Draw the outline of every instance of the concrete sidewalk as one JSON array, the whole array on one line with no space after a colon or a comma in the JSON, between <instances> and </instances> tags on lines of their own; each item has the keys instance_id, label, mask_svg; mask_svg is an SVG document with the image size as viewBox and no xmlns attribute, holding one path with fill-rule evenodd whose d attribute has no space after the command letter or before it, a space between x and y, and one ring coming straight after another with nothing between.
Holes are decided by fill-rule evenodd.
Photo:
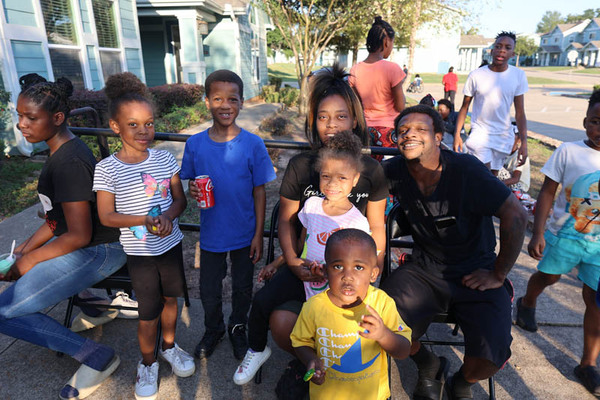
<instances>
[{"instance_id":1,"label":"concrete sidewalk","mask_svg":"<svg viewBox=\"0 0 600 400\"><path fill-rule=\"evenodd\" d=\"M505 368L496 375L496 393L498 399L595 399L576 380L572 369L577 365L583 349L582 331L583 305L581 298L581 283L571 273L539 298L537 316L542 325L537 333L526 332L517 327L513 328L512 356ZM196 361L197 371L191 378L178 378L171 374L167 364L163 362L160 369L160 399L275 399L274 387L291 356L280 350L270 341L273 354L265 365L262 385L256 385L252 382L244 386L236 386L231 379L239 362L233 357L230 343L225 339L208 360ZM0 335L0 365L3 371L0 380L0 399L36 400L57 398L59 391L78 367L78 363L68 357L58 358L53 351ZM121 366L89 399L95 400L132 399L134 395L135 366L140 357L137 342L137 321L119 319L82 334L113 347L121 357ZM0 223L0 253L9 251L12 239L23 240L41 224L35 206ZM178 327L177 342L183 349L192 352L203 333L203 311L199 300L192 299L191 308L183 308ZM411 360L403 360L394 364L392 370L392 399L410 399L416 383L416 370ZM523 296L528 278L536 269L536 262L527 255L528 235L518 260L510 275L517 296ZM275 105L259 104L246 107L240 115L239 124L252 131L251 121L258 121L275 110ZM463 354L463 348L436 347L435 351L451 360L451 372L458 370ZM450 328L439 324L430 328L430 336L450 338ZM62 322L67 302L63 302L45 311ZM475 399L487 398L487 382L483 382L474 389ZM180 156L184 148L181 144L168 150ZM231 304L225 302L224 311L228 316ZM0 283L0 291L9 284ZM194 133L204 128L194 126ZM242 122L246 114L250 122Z\"/></svg>"}]
</instances>

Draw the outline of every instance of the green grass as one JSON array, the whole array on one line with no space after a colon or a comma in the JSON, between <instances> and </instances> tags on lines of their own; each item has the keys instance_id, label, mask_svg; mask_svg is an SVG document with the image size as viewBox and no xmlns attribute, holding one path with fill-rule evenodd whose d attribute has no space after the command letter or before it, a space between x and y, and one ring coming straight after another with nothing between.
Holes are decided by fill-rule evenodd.
<instances>
[{"instance_id":1,"label":"green grass","mask_svg":"<svg viewBox=\"0 0 600 400\"><path fill-rule=\"evenodd\" d=\"M539 67L519 67L521 68L535 70L553 72L559 71L574 70L575 68L568 66L541 66Z\"/></svg>"},{"instance_id":2,"label":"green grass","mask_svg":"<svg viewBox=\"0 0 600 400\"><path fill-rule=\"evenodd\" d=\"M280 78L285 82L293 81L297 81L297 76L295 68L295 64L291 63L276 63L268 65L268 74L269 78L273 77Z\"/></svg>"},{"instance_id":3,"label":"green grass","mask_svg":"<svg viewBox=\"0 0 600 400\"><path fill-rule=\"evenodd\" d=\"M546 78L537 77L533 77L529 76L531 77L527 77L527 80L529 85L547 84L572 84L575 82L569 81L552 79Z\"/></svg>"},{"instance_id":4,"label":"green grass","mask_svg":"<svg viewBox=\"0 0 600 400\"><path fill-rule=\"evenodd\" d=\"M0 221L21 211L39 202L37 192L37 185L38 177L43 165L42 163L36 163L24 157L17 157L5 158L0 156L0 182L3 182L0 186Z\"/></svg>"},{"instance_id":5,"label":"green grass","mask_svg":"<svg viewBox=\"0 0 600 400\"><path fill-rule=\"evenodd\" d=\"M545 177L545 175L539 171L549 158L555 149L533 138L528 138L528 155L530 159L530 186L529 193L531 197L537 199L540 190Z\"/></svg>"},{"instance_id":6,"label":"green grass","mask_svg":"<svg viewBox=\"0 0 600 400\"><path fill-rule=\"evenodd\" d=\"M444 74L424 73L420 73L421 78L422 78L424 83L437 83L441 84ZM461 74L457 74L460 83L464 84L466 81L468 75ZM414 79L416 74L412 74L411 79L415 80Z\"/></svg>"},{"instance_id":7,"label":"green grass","mask_svg":"<svg viewBox=\"0 0 600 400\"><path fill-rule=\"evenodd\" d=\"M600 75L600 68L586 68L588 69L583 69L574 71L574 72L584 74L589 74Z\"/></svg>"}]
</instances>

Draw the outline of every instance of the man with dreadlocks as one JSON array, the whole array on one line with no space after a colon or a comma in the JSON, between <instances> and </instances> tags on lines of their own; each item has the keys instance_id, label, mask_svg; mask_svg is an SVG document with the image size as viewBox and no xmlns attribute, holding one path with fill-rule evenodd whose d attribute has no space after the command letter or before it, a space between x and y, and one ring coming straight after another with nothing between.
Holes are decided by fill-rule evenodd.
<instances>
[{"instance_id":1,"label":"man with dreadlocks","mask_svg":"<svg viewBox=\"0 0 600 400\"><path fill-rule=\"evenodd\" d=\"M559 146L541 170L546 176L538 197L532 238L528 246L529 254L539 261L538 271L530 277L525 296L517 300L517 325L534 333L537 329L535 314L536 300L546 287L556 283L562 274L569 272L579 264L578 277L583 283L582 295L586 306L583 325L584 331L584 341L583 354L580 364L575 368L575 374L588 390L596 396L600 396L600 371L596 365L600 350L600 309L595 301L600 277L600 91L596 89L590 97L588 109L583 124L586 131L587 139L573 142L566 142ZM544 233L547 218L559 184L562 188L554 207L548 228Z\"/></svg>"}]
</instances>

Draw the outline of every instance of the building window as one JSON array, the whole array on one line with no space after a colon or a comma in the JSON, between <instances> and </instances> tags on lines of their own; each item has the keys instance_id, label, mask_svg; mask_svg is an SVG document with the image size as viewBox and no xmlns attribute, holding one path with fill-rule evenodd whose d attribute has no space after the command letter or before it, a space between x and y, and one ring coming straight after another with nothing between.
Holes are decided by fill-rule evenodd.
<instances>
[{"instance_id":1,"label":"building window","mask_svg":"<svg viewBox=\"0 0 600 400\"><path fill-rule=\"evenodd\" d=\"M593 40L595 36L594 37L594 33L590 33L589 36L589 40Z\"/></svg>"},{"instance_id":2,"label":"building window","mask_svg":"<svg viewBox=\"0 0 600 400\"><path fill-rule=\"evenodd\" d=\"M99 47L112 48L119 48L118 44L116 27L113 9L113 1L109 0L93 0L92 3L95 22L98 38Z\"/></svg>"},{"instance_id":3,"label":"building window","mask_svg":"<svg viewBox=\"0 0 600 400\"><path fill-rule=\"evenodd\" d=\"M113 51L105 51L99 50L100 58L103 74L105 81L107 80L109 76L118 73L122 73L121 62L121 58L120 60L121 53Z\"/></svg>"},{"instance_id":4,"label":"building window","mask_svg":"<svg viewBox=\"0 0 600 400\"><path fill-rule=\"evenodd\" d=\"M75 45L77 41L73 24L72 11L69 0L41 0L40 2L48 40L49 44Z\"/></svg>"},{"instance_id":5,"label":"building window","mask_svg":"<svg viewBox=\"0 0 600 400\"><path fill-rule=\"evenodd\" d=\"M85 87L79 52L79 50L59 48L49 48L50 57L55 80L61 77L65 77L71 81L75 89L84 89Z\"/></svg>"},{"instance_id":6,"label":"building window","mask_svg":"<svg viewBox=\"0 0 600 400\"><path fill-rule=\"evenodd\" d=\"M542 44L546 44L547 40L548 39L543 39Z\"/></svg>"},{"instance_id":7,"label":"building window","mask_svg":"<svg viewBox=\"0 0 600 400\"><path fill-rule=\"evenodd\" d=\"M554 38L554 43L557 43L558 42L558 38Z\"/></svg>"}]
</instances>

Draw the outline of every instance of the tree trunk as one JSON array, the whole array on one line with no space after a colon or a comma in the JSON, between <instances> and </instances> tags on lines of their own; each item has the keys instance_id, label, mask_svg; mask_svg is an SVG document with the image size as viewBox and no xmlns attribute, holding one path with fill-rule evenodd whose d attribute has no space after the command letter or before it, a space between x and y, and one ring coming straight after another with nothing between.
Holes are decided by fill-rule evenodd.
<instances>
[{"instance_id":1,"label":"tree trunk","mask_svg":"<svg viewBox=\"0 0 600 400\"><path fill-rule=\"evenodd\" d=\"M305 73L299 80L300 93L299 96L299 112L300 116L305 116L308 109L308 73Z\"/></svg>"},{"instance_id":2,"label":"tree trunk","mask_svg":"<svg viewBox=\"0 0 600 400\"><path fill-rule=\"evenodd\" d=\"M358 43L354 45L352 51L352 65L354 65L358 63L358 54L359 48Z\"/></svg>"},{"instance_id":3,"label":"tree trunk","mask_svg":"<svg viewBox=\"0 0 600 400\"><path fill-rule=\"evenodd\" d=\"M413 68L414 60L414 55L415 51L417 30L418 30L421 11L422 5L422 0L417 0L415 4L415 14L413 17L411 28L409 43L408 54L409 57L408 62L408 68L409 72L407 78L405 82L410 83L414 70Z\"/></svg>"},{"instance_id":4,"label":"tree trunk","mask_svg":"<svg viewBox=\"0 0 600 400\"><path fill-rule=\"evenodd\" d=\"M516 61L516 67L519 67L519 60L520 56L519 54L515 55L517 56Z\"/></svg>"}]
</instances>

